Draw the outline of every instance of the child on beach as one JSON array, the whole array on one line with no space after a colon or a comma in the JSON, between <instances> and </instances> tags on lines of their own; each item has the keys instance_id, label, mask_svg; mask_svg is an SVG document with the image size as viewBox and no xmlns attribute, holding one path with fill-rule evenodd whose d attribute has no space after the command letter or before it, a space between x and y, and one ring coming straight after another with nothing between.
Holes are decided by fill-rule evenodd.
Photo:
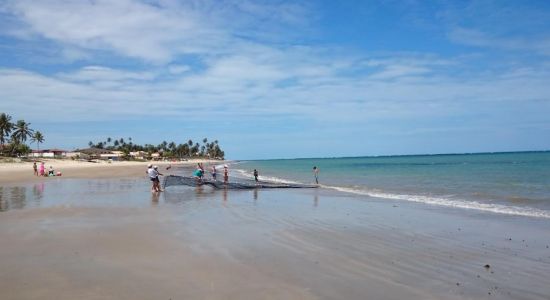
<instances>
[{"instance_id":1,"label":"child on beach","mask_svg":"<svg viewBox=\"0 0 550 300\"><path fill-rule=\"evenodd\" d=\"M39 170L39 175L41 176L45 176L45 166L44 162L41 162Z\"/></svg>"},{"instance_id":2,"label":"child on beach","mask_svg":"<svg viewBox=\"0 0 550 300\"><path fill-rule=\"evenodd\" d=\"M36 162L34 162L33 165L34 175L37 176L39 175L38 170L38 168Z\"/></svg>"},{"instance_id":3,"label":"child on beach","mask_svg":"<svg viewBox=\"0 0 550 300\"><path fill-rule=\"evenodd\" d=\"M50 166L48 173L48 176L55 176L55 172L53 168L53 166Z\"/></svg>"}]
</instances>

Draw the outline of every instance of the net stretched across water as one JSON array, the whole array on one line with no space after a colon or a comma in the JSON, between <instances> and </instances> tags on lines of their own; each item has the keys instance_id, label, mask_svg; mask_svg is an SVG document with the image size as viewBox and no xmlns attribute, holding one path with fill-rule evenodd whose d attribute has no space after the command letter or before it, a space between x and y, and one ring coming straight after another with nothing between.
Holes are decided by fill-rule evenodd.
<instances>
[{"instance_id":1,"label":"net stretched across water","mask_svg":"<svg viewBox=\"0 0 550 300\"><path fill-rule=\"evenodd\" d=\"M198 186L207 185L217 189L245 189L268 188L317 188L317 185L297 184L286 184L267 182L263 182L247 181L245 180L237 182L231 182L225 183L221 181L210 180L206 179L200 180L196 177L192 177L173 175L169 175L164 178L163 184L164 188L171 186L181 185L188 186Z\"/></svg>"}]
</instances>

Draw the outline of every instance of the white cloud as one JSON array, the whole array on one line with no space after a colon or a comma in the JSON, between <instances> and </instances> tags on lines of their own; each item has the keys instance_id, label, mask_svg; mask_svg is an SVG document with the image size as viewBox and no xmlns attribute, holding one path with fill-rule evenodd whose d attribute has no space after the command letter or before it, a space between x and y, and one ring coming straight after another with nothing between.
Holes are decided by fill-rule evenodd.
<instances>
[{"instance_id":1,"label":"white cloud","mask_svg":"<svg viewBox=\"0 0 550 300\"><path fill-rule=\"evenodd\" d=\"M57 74L57 77L70 81L90 82L99 81L113 81L136 80L153 80L157 75L152 72L133 72L113 69L108 67L98 66L86 66L76 72L64 73Z\"/></svg>"},{"instance_id":2,"label":"white cloud","mask_svg":"<svg viewBox=\"0 0 550 300\"><path fill-rule=\"evenodd\" d=\"M153 4L128 0L114 1L37 1L10 1L4 10L17 18L22 26L17 38L51 40L63 49L62 54L70 60L90 60L89 65L73 70L51 71L46 75L31 71L9 68L0 69L0 110L35 121L86 121L130 119L142 119L148 116L189 120L221 117L228 122L249 118L295 117L334 125L351 124L350 128L362 128L374 122L393 122L397 120L435 120L470 117L475 113L484 114L492 120L504 120L504 108L538 107L542 113L549 110L544 99L550 99L550 92L547 87L548 63L541 62L540 66L508 66L497 71L490 69L466 76L458 74L472 64L457 58L446 58L433 54L404 53L352 54L344 49L272 43L280 26L307 24L303 7L291 4L279 3L198 1L182 3L163 1ZM522 49L521 43L490 38L480 31L460 29L450 34L455 41L481 47L494 46ZM98 53L110 52L139 60L138 67L126 68L94 59ZM181 59L187 54L193 54L196 61Z\"/></svg>"},{"instance_id":3,"label":"white cloud","mask_svg":"<svg viewBox=\"0 0 550 300\"><path fill-rule=\"evenodd\" d=\"M375 120L453 116L491 109L498 113L502 106L519 107L527 103L543 106L548 104L536 101L550 98L550 91L547 87L548 72L540 69L516 69L503 74L490 74L469 78L451 77L436 66L428 66L421 58L414 64L414 56L399 63L422 67L417 69L402 67L388 57L380 70L380 64L371 62L370 66L348 59L338 61L318 58L314 66L308 61L299 63L304 51L286 51L284 57L274 50L271 56L253 57L235 56L211 60L203 72L173 74L169 77L162 77L170 68L151 71L129 71L100 66L86 66L75 72L62 72L50 77L27 71L7 69L0 70L0 99L8 99L0 104L0 111L9 111L33 120L81 121L86 120L115 120L121 118L141 118L153 113L157 116L191 119L206 115L220 117L229 120L242 116L267 117L275 115L290 116L338 122L361 122L366 119ZM356 71L365 71L363 75L343 76L340 66L356 65ZM316 73L317 64L324 65ZM392 80L381 80L391 76ZM376 72L369 72L370 67Z\"/></svg>"},{"instance_id":4,"label":"white cloud","mask_svg":"<svg viewBox=\"0 0 550 300\"><path fill-rule=\"evenodd\" d=\"M225 35L222 31L211 28L207 22L201 21L194 15L182 10L172 9L172 5L164 6L158 6L130 0L108 1L104 0L92 1L29 1L11 1L9 7L25 26L29 32L67 45L84 49L101 50L109 50L121 55L143 59L154 62L165 62L171 60L175 54L212 51L208 41L213 39L217 43L223 43Z\"/></svg>"},{"instance_id":5,"label":"white cloud","mask_svg":"<svg viewBox=\"0 0 550 300\"><path fill-rule=\"evenodd\" d=\"M186 65L169 65L168 68L168 73L176 75L184 73L192 69L190 67Z\"/></svg>"},{"instance_id":6,"label":"white cloud","mask_svg":"<svg viewBox=\"0 0 550 300\"><path fill-rule=\"evenodd\" d=\"M33 35L57 42L70 50L67 55L83 54L85 50L106 50L122 56L140 59L157 64L169 63L179 55L188 54L212 55L217 54L233 53L249 46L249 42L246 37L262 38L269 35L276 36L274 32L278 25L291 24L305 24L300 16L303 12L298 5L281 3L276 5L258 4L252 1L236 2L201 1L180 3L172 1L162 1L154 2L127 0L112 1L108 0L82 1L48 0L42 1L18 0L8 2L2 6L11 26L2 32L21 38L32 38Z\"/></svg>"}]
</instances>

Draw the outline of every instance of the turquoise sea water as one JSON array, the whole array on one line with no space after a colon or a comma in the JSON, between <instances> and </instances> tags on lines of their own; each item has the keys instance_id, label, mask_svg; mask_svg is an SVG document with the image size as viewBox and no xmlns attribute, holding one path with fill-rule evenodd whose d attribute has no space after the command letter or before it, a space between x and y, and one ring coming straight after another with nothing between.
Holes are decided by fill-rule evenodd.
<instances>
[{"instance_id":1,"label":"turquoise sea water","mask_svg":"<svg viewBox=\"0 0 550 300\"><path fill-rule=\"evenodd\" d=\"M294 159L243 161L235 162L231 167L231 177L252 178L253 169L259 169L261 180L270 181L310 183L314 181L312 169L316 165L320 170L320 184L325 188L351 194L418 202L429 204L487 211L497 213L550 218L550 152L520 152L512 153L400 156L306 159Z\"/></svg>"}]
</instances>

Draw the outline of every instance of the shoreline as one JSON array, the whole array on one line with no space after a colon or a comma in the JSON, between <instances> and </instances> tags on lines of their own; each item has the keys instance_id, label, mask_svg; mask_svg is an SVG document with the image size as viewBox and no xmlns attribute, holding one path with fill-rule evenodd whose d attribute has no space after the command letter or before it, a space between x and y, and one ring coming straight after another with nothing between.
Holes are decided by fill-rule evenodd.
<instances>
[{"instance_id":1,"label":"shoreline","mask_svg":"<svg viewBox=\"0 0 550 300\"><path fill-rule=\"evenodd\" d=\"M107 178L136 177L143 176L148 164L158 165L162 174L167 166L177 167L178 166L191 167L200 162L207 164L219 164L226 161L202 159L193 159L185 161L170 162L164 161L148 161L144 162L132 161L114 161L112 162L100 161L96 163L84 161L77 161L61 159L41 159L36 162L45 161L46 173L50 165L54 167L55 172L62 171L62 176L47 177L35 176L33 173L33 162L16 162L0 163L0 185L7 184L22 184L29 183L44 182L54 178Z\"/></svg>"},{"instance_id":2,"label":"shoreline","mask_svg":"<svg viewBox=\"0 0 550 300\"><path fill-rule=\"evenodd\" d=\"M289 190L223 191L204 188L175 188L159 194L149 192L149 186L140 180L115 179L110 181L83 178L72 180L5 188L0 195L9 202L8 209L0 212L0 238L5 244L0 250L0 284L9 299L302 299L493 299L545 299L549 291L545 279L550 270L549 223L541 220L440 208L430 208L416 203L352 197L321 190Z\"/></svg>"}]
</instances>

